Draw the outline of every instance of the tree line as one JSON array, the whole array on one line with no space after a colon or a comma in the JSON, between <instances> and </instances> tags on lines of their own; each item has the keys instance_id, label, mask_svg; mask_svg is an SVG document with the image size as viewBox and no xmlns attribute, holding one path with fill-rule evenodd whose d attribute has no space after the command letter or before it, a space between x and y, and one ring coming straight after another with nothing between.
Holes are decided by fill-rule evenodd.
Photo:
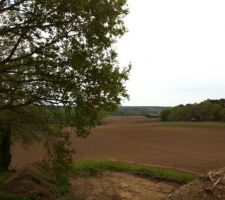
<instances>
[{"instance_id":1,"label":"tree line","mask_svg":"<svg viewBox=\"0 0 225 200\"><path fill-rule=\"evenodd\" d=\"M160 117L162 121L225 121L225 99L213 100L207 99L209 100L204 101L200 103L181 105L179 105L175 107L168 109L164 110L160 113Z\"/></svg>"},{"instance_id":2,"label":"tree line","mask_svg":"<svg viewBox=\"0 0 225 200\"><path fill-rule=\"evenodd\" d=\"M116 111L107 113L107 115L118 116L144 116L149 117L153 116L158 117L160 112L163 110L168 108L169 107L152 106L120 106Z\"/></svg>"}]
</instances>

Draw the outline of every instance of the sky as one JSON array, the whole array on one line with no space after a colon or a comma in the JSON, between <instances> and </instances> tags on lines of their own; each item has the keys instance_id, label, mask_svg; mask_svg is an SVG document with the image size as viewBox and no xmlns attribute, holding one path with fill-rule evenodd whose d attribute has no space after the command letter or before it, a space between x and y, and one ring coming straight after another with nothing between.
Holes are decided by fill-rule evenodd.
<instances>
[{"instance_id":1,"label":"sky","mask_svg":"<svg viewBox=\"0 0 225 200\"><path fill-rule=\"evenodd\" d=\"M130 79L126 84L128 92L130 96L130 101L124 100L122 105L131 106L173 106L181 104L200 102L207 99L212 99L225 98L225 0L128 0L128 4L130 12L125 21L128 31L119 41L117 45L117 49L119 56L119 62L121 66L125 66L131 62L132 68L130 75Z\"/></svg>"}]
</instances>

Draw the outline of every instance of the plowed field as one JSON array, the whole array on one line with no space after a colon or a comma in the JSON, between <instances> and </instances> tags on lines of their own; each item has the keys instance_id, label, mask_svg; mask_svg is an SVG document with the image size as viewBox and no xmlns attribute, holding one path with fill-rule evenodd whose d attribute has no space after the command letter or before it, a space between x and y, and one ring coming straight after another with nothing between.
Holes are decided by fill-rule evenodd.
<instances>
[{"instance_id":1,"label":"plowed field","mask_svg":"<svg viewBox=\"0 0 225 200\"><path fill-rule=\"evenodd\" d=\"M201 127L189 126L170 126L164 125L162 126L160 122L154 122L153 120L142 117L119 117L115 118L109 118L104 121L103 125L99 126L92 131L91 135L84 139L78 138L73 133L72 140L72 145L75 149L77 153L73 156L75 160L92 159L112 159L150 165L154 165L186 170L197 172L205 172L213 168L219 168L225 166L225 128ZM22 148L20 144L15 144L12 149L13 155L12 167L20 167L38 160L43 159L44 151L41 144L34 144L28 149Z\"/></svg>"}]
</instances>

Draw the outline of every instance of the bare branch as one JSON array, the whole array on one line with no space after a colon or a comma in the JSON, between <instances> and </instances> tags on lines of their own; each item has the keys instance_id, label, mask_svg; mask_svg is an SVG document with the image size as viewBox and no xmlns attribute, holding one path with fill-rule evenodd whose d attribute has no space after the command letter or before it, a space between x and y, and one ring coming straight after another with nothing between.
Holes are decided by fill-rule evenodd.
<instances>
[{"instance_id":1,"label":"bare branch","mask_svg":"<svg viewBox=\"0 0 225 200\"><path fill-rule=\"evenodd\" d=\"M7 59L9 60L4 60L0 62L0 66L3 66L1 70L0 69L0 73L2 73L6 72L9 68L6 64L5 66L6 63L18 61L26 58L30 57L36 53L39 53L40 54L43 49L49 47L59 41L65 37L65 35L63 35L59 37L54 39L50 42L43 45L30 52L25 55L20 56L12 59L13 58Z\"/></svg>"},{"instance_id":2,"label":"bare branch","mask_svg":"<svg viewBox=\"0 0 225 200\"><path fill-rule=\"evenodd\" d=\"M5 63L11 59L17 49L17 48L19 45L24 35L25 34L22 34L14 45L8 57L1 61L3 63Z\"/></svg>"},{"instance_id":3,"label":"bare branch","mask_svg":"<svg viewBox=\"0 0 225 200\"><path fill-rule=\"evenodd\" d=\"M0 107L1 112L3 110L5 110L15 108L21 107L32 104L34 102L33 98L32 100L29 100L24 103L16 104L17 105L13 104L15 105L11 104L5 104L5 105Z\"/></svg>"}]
</instances>

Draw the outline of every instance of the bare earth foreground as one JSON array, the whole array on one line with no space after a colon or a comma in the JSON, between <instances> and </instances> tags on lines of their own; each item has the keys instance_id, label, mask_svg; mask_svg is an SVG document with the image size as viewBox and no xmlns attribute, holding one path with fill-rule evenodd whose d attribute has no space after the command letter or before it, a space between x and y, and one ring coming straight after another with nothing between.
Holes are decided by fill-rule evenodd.
<instances>
[{"instance_id":1,"label":"bare earth foreground","mask_svg":"<svg viewBox=\"0 0 225 200\"><path fill-rule=\"evenodd\" d=\"M134 175L127 173L111 171L103 171L93 174L87 174L80 175L76 174L70 176L70 187L68 191L62 195L61 190L58 186L45 172L41 166L38 164L29 165L23 169L18 171L10 177L1 190L7 193L12 193L27 196L32 196L36 199L45 200L61 200L70 199L71 195L77 198L74 199L97 200L172 200L225 200L225 168L219 169L221 170L212 171L185 185L181 186L177 183L166 181L159 181L141 176Z\"/></svg>"},{"instance_id":2,"label":"bare earth foreground","mask_svg":"<svg viewBox=\"0 0 225 200\"><path fill-rule=\"evenodd\" d=\"M157 123L153 122L149 119L142 117L122 117L118 118L110 118L105 120L104 124L94 129L90 136L85 139L77 138L73 133L72 140L72 145L75 149L77 153L73 156L75 160L94 159L113 159L121 161L130 161L142 164L155 165L194 171L195 172L206 172L214 168L222 168L225 164L225 128L211 128L189 127L175 127L157 126ZM15 144L12 149L13 157L12 167L19 168L25 165L42 159L44 155L44 150L40 144L34 144L28 149L22 148L20 144Z\"/></svg>"},{"instance_id":3,"label":"bare earth foreground","mask_svg":"<svg viewBox=\"0 0 225 200\"><path fill-rule=\"evenodd\" d=\"M76 198L74 199L97 200L164 200L168 193L172 191L179 186L177 184L172 182L160 181L153 180L142 177L120 172L104 171L105 172L98 173L94 176L83 176L75 175L70 177L71 186L67 194L73 194ZM35 165L30 165L24 168L13 175L4 186L3 191L9 193L19 194L25 196L34 196L38 199L43 200L63 200L68 199L63 195L59 195L58 188L50 178L44 174L38 164L33 164Z\"/></svg>"},{"instance_id":4,"label":"bare earth foreground","mask_svg":"<svg viewBox=\"0 0 225 200\"><path fill-rule=\"evenodd\" d=\"M74 193L78 196L83 196L87 200L145 200L164 200L167 194L177 188L177 185L173 183L161 182L154 181L143 178L129 174L118 172L105 172L99 176L95 177L79 177L72 180L72 185Z\"/></svg>"}]
</instances>

